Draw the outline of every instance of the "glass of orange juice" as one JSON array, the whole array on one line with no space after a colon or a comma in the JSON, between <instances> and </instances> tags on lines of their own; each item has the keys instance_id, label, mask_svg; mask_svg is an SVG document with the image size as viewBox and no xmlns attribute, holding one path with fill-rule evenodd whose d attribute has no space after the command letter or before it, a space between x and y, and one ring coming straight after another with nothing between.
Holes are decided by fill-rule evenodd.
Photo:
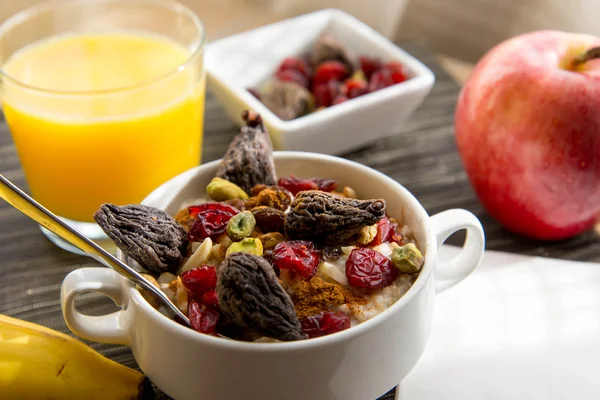
<instances>
[{"instance_id":1,"label":"glass of orange juice","mask_svg":"<svg viewBox=\"0 0 600 400\"><path fill-rule=\"evenodd\" d=\"M102 203L127 204L138 203L155 188L168 179L200 163L204 112L205 74L203 67L204 29L197 16L184 6L168 0L59 0L37 5L10 18L0 28L0 76L2 83L2 105L32 196L43 205L91 238L100 239L104 234L93 221L93 215ZM73 250L50 232L42 229L59 246Z\"/></svg>"}]
</instances>

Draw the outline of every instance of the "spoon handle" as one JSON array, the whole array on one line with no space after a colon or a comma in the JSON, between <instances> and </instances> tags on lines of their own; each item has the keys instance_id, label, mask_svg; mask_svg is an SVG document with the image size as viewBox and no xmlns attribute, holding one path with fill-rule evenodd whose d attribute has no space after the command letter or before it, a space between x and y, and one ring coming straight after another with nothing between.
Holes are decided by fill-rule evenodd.
<instances>
[{"instance_id":1,"label":"spoon handle","mask_svg":"<svg viewBox=\"0 0 600 400\"><path fill-rule=\"evenodd\" d=\"M111 268L152 294L163 304L167 307L185 323L189 326L189 319L169 299L164 292L152 284L139 273L118 259L91 240L64 222L21 190L2 175L0 173L0 197L21 212L41 225L80 249L102 264Z\"/></svg>"}]
</instances>

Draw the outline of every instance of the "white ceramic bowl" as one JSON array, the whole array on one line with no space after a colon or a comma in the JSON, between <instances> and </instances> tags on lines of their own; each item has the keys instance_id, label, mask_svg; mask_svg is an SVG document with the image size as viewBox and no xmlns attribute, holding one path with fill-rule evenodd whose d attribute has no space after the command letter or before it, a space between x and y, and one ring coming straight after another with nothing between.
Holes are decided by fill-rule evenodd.
<instances>
[{"instance_id":1,"label":"white ceramic bowl","mask_svg":"<svg viewBox=\"0 0 600 400\"><path fill-rule=\"evenodd\" d=\"M484 235L481 225L474 215L464 210L449 210L430 217L419 203L403 186L386 176L363 165L335 157L295 152L276 152L274 156L278 175L319 176L336 179L342 184L352 186L362 198L386 198L388 214L400 219L411 227L425 258L423 269L415 283L403 297L379 315L353 328L324 337L288 343L252 343L228 340L200 334L171 320L152 308L126 279L108 268L86 268L73 271L65 278L61 293L61 302L66 323L75 334L89 340L130 346L137 362L146 375L165 392L176 399L229 400L233 399L264 400L334 400L372 400L385 393L399 383L411 370L421 355L430 333L435 293L451 286L463 279L479 264L484 250ZM206 185L216 173L218 160L183 173L158 188L144 200L144 204L155 206L174 214L183 201L203 196ZM101 292L112 298L123 310L104 316L85 316L75 309L75 299L78 294L91 291ZM455 260L437 260L437 249L452 232L467 228L467 239L464 247Z\"/></svg>"},{"instance_id":2,"label":"white ceramic bowl","mask_svg":"<svg viewBox=\"0 0 600 400\"><path fill-rule=\"evenodd\" d=\"M297 150L331 154L339 154L365 145L375 140L398 133L406 120L421 103L430 90L434 82L434 75L426 66L381 35L357 19L339 10L329 9L290 19L213 42L207 46L205 62L209 86L233 121L241 125L241 112L247 108L260 113L271 135L274 146L277 150ZM354 52L388 61L396 60L405 65L411 72L411 79L384 89L291 121L283 121L245 89L249 87L256 87L272 78L279 63L286 57L306 53L323 32L332 34Z\"/></svg>"}]
</instances>

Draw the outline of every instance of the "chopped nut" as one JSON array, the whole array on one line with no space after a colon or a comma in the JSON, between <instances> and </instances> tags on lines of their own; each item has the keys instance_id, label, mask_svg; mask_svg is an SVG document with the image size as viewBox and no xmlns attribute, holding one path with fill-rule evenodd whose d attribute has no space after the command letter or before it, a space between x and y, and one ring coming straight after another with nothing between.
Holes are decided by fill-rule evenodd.
<instances>
[{"instance_id":1,"label":"chopped nut","mask_svg":"<svg viewBox=\"0 0 600 400\"><path fill-rule=\"evenodd\" d=\"M417 247L412 242L405 245L394 249L392 255L392 264L401 272L409 274L420 272L424 262L423 256Z\"/></svg>"},{"instance_id":2,"label":"chopped nut","mask_svg":"<svg viewBox=\"0 0 600 400\"><path fill-rule=\"evenodd\" d=\"M163 273L159 276L157 282L158 280L159 285L166 284L176 279L176 276L173 274L168 272L164 272L166 273Z\"/></svg>"},{"instance_id":3,"label":"chopped nut","mask_svg":"<svg viewBox=\"0 0 600 400\"><path fill-rule=\"evenodd\" d=\"M188 293L180 277L177 277L176 284L176 288L175 303L182 313L187 315L188 309Z\"/></svg>"},{"instance_id":4,"label":"chopped nut","mask_svg":"<svg viewBox=\"0 0 600 400\"><path fill-rule=\"evenodd\" d=\"M140 291L145 300L154 308L158 308L160 304L158 300L152 295L144 289L140 288ZM152 276L147 274L140 274L144 277L151 283L156 287L160 289L160 285L158 281Z\"/></svg>"},{"instance_id":5,"label":"chopped nut","mask_svg":"<svg viewBox=\"0 0 600 400\"><path fill-rule=\"evenodd\" d=\"M270 250L274 248L277 244L285 240L282 234L278 232L271 232L269 233L263 234L258 237L258 238L261 242L263 245L263 249L266 250Z\"/></svg>"},{"instance_id":6,"label":"chopped nut","mask_svg":"<svg viewBox=\"0 0 600 400\"><path fill-rule=\"evenodd\" d=\"M250 196L241 188L234 183L221 178L215 177L208 185L206 189L207 194L215 201L223 201L237 199L246 199Z\"/></svg>"},{"instance_id":7,"label":"chopped nut","mask_svg":"<svg viewBox=\"0 0 600 400\"><path fill-rule=\"evenodd\" d=\"M272 267L264 258L246 253L233 253L227 257L218 269L217 288L220 309L227 318L238 326L252 329L261 335L284 341L299 340L306 337L303 333L291 299L278 280Z\"/></svg>"},{"instance_id":8,"label":"chopped nut","mask_svg":"<svg viewBox=\"0 0 600 400\"><path fill-rule=\"evenodd\" d=\"M246 211L233 216L228 222L226 231L229 238L233 241L239 241L251 235L255 227L256 223L255 218L251 212Z\"/></svg>"},{"instance_id":9,"label":"chopped nut","mask_svg":"<svg viewBox=\"0 0 600 400\"><path fill-rule=\"evenodd\" d=\"M356 199L357 197L357 195L355 191L351 187L345 186L343 189L342 195L345 197L350 198Z\"/></svg>"},{"instance_id":10,"label":"chopped nut","mask_svg":"<svg viewBox=\"0 0 600 400\"><path fill-rule=\"evenodd\" d=\"M225 249L229 247L233 242L226 233L223 233L216 238L216 242L222 245Z\"/></svg>"},{"instance_id":11,"label":"chopped nut","mask_svg":"<svg viewBox=\"0 0 600 400\"><path fill-rule=\"evenodd\" d=\"M200 266L208 261L212 247L212 240L209 238L205 238L200 246L184 264L181 269L180 274L189 270Z\"/></svg>"},{"instance_id":12,"label":"chopped nut","mask_svg":"<svg viewBox=\"0 0 600 400\"><path fill-rule=\"evenodd\" d=\"M256 238L246 238L241 241L232 243L227 250L226 257L233 253L242 252L251 254L259 256L262 256L263 252L263 248L262 244L260 240Z\"/></svg>"},{"instance_id":13,"label":"chopped nut","mask_svg":"<svg viewBox=\"0 0 600 400\"><path fill-rule=\"evenodd\" d=\"M358 233L356 238L357 242L361 244L366 245L372 242L376 236L377 234L377 225L369 225L371 226L366 226L361 229Z\"/></svg>"},{"instance_id":14,"label":"chopped nut","mask_svg":"<svg viewBox=\"0 0 600 400\"><path fill-rule=\"evenodd\" d=\"M225 251L221 252L221 249L222 245L217 243L218 244L213 245L212 249L211 250L211 257L215 262L216 260L217 265L221 263L225 257Z\"/></svg>"}]
</instances>

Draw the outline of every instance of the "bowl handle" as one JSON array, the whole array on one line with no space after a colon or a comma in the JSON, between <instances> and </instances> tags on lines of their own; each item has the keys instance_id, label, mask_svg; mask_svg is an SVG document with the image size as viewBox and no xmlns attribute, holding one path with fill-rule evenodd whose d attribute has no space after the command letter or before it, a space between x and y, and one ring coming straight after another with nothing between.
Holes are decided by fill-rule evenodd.
<instances>
[{"instance_id":1,"label":"bowl handle","mask_svg":"<svg viewBox=\"0 0 600 400\"><path fill-rule=\"evenodd\" d=\"M69 273L63 281L61 291L61 306L64 319L69 329L76 335L88 340L105 343L126 345L130 344L127 328L128 324L125 319L124 310L101 316L89 316L81 313L76 309L75 300L78 295L88 292L97 292L106 295L119 307L125 307L128 299L125 291L128 286L128 282L116 272L107 268L82 268Z\"/></svg>"},{"instance_id":2,"label":"bowl handle","mask_svg":"<svg viewBox=\"0 0 600 400\"><path fill-rule=\"evenodd\" d=\"M439 293L455 285L467 277L480 263L483 256L485 245L485 235L481 224L477 217L467 210L461 209L451 209L432 216L430 220L433 230L435 234L438 248L445 242L448 237L459 230L466 229L467 233L465 242L462 249L457 256L450 260L441 261L437 260L435 271L435 290Z\"/></svg>"}]
</instances>

